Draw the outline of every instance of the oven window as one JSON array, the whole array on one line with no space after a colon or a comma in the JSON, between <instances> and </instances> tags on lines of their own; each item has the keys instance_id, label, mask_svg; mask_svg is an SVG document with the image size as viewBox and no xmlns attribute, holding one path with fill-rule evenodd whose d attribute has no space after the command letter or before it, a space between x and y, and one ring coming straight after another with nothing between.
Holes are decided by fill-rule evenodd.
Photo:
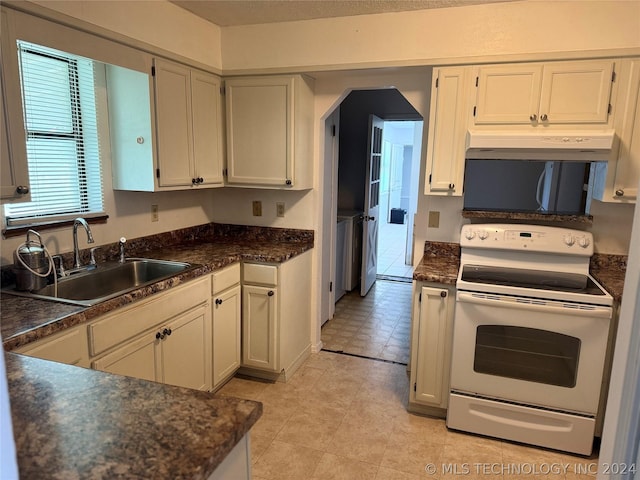
<instances>
[{"instance_id":1,"label":"oven window","mask_svg":"<svg viewBox=\"0 0 640 480\"><path fill-rule=\"evenodd\" d=\"M575 387L580 346L580 339L566 335L539 329L512 326L492 325L482 325L477 328L474 361L474 372L572 388Z\"/></svg>"}]
</instances>

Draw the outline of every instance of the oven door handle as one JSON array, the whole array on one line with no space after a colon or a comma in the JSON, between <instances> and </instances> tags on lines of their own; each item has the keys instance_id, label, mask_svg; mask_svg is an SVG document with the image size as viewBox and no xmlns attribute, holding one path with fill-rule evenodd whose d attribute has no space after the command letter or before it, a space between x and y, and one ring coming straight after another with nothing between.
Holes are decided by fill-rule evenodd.
<instances>
[{"instance_id":1,"label":"oven door handle","mask_svg":"<svg viewBox=\"0 0 640 480\"><path fill-rule=\"evenodd\" d=\"M532 299L524 297L514 297L491 294L464 292L457 291L457 302L464 302L495 307L514 308L531 311L536 311L578 316L582 317L610 319L612 316L612 308L603 306L586 305L568 302L554 301L547 301L539 299Z\"/></svg>"}]
</instances>

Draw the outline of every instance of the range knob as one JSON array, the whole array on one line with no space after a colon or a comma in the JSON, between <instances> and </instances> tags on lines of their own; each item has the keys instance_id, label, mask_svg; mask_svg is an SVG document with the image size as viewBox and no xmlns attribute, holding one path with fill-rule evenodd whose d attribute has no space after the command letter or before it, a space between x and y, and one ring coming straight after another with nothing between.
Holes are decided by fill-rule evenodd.
<instances>
[{"instance_id":1,"label":"range knob","mask_svg":"<svg viewBox=\"0 0 640 480\"><path fill-rule=\"evenodd\" d=\"M475 232L471 230L467 230L465 233L465 236L467 240L472 240L475 236Z\"/></svg>"},{"instance_id":2,"label":"range knob","mask_svg":"<svg viewBox=\"0 0 640 480\"><path fill-rule=\"evenodd\" d=\"M588 238L586 237L581 237L580 239L579 237L578 243L582 248L586 248L589 246L590 242Z\"/></svg>"},{"instance_id":3,"label":"range knob","mask_svg":"<svg viewBox=\"0 0 640 480\"><path fill-rule=\"evenodd\" d=\"M481 240L485 240L488 237L489 233L487 230L479 230L478 232L478 236Z\"/></svg>"},{"instance_id":4,"label":"range knob","mask_svg":"<svg viewBox=\"0 0 640 480\"><path fill-rule=\"evenodd\" d=\"M568 246L572 246L575 242L575 240L573 236L569 234L568 234L563 237L564 243Z\"/></svg>"}]
</instances>

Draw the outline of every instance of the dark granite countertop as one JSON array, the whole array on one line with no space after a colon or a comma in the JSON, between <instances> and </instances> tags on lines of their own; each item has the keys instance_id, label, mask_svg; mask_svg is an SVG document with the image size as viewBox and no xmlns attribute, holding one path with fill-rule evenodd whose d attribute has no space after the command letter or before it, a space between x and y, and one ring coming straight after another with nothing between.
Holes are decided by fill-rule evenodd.
<instances>
[{"instance_id":1,"label":"dark granite countertop","mask_svg":"<svg viewBox=\"0 0 640 480\"><path fill-rule=\"evenodd\" d=\"M414 270L413 279L419 281L431 282L455 286L457 279L460 261L460 248L458 244L441 242L435 242L427 241L425 244L424 255L420 263Z\"/></svg>"},{"instance_id":2,"label":"dark granite countertop","mask_svg":"<svg viewBox=\"0 0 640 480\"><path fill-rule=\"evenodd\" d=\"M21 478L90 478L94 479L131 478L206 479L262 415L262 403L215 395L210 393L155 383L13 354L6 353L7 374L18 463Z\"/></svg>"},{"instance_id":3,"label":"dark granite countertop","mask_svg":"<svg viewBox=\"0 0 640 480\"><path fill-rule=\"evenodd\" d=\"M421 261L414 270L413 279L419 281L432 282L447 285L456 285L460 261L460 248L458 244L426 241L424 255ZM627 256L623 255L600 254L596 253L591 257L590 273L612 296L616 302L620 302L622 297L626 268Z\"/></svg>"},{"instance_id":4,"label":"dark granite countertop","mask_svg":"<svg viewBox=\"0 0 640 480\"><path fill-rule=\"evenodd\" d=\"M86 322L115 309L240 261L282 263L313 248L313 232L278 229L221 225L216 225L216 234L199 228L200 235L183 235L177 240L167 234L127 242L127 255L197 264L196 267L173 277L133 291L90 307L84 307L57 302L20 297L4 293L0 295L0 323L4 349L9 351L76 325ZM98 263L102 260L99 256Z\"/></svg>"}]
</instances>

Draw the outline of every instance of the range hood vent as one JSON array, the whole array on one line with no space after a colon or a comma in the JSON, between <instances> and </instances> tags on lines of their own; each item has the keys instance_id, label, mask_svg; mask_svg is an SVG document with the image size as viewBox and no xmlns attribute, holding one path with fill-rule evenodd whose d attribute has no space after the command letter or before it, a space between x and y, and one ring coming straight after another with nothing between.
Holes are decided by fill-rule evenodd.
<instances>
[{"instance_id":1,"label":"range hood vent","mask_svg":"<svg viewBox=\"0 0 640 480\"><path fill-rule=\"evenodd\" d=\"M506 159L572 161L608 161L616 138L613 130L602 131L532 132L524 132L467 131L466 158L477 159Z\"/></svg>"}]
</instances>

